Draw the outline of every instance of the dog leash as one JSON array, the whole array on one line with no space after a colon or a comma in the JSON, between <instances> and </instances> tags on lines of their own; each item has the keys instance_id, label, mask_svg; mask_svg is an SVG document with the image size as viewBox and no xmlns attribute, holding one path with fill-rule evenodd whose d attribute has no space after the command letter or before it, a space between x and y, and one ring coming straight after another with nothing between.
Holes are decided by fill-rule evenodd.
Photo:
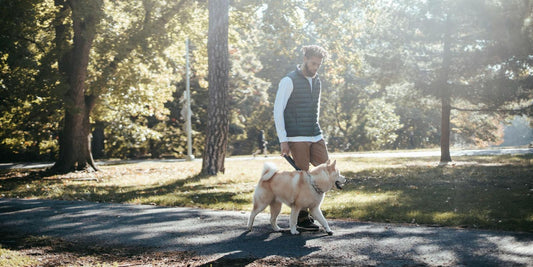
<instances>
[{"instance_id":1,"label":"dog leash","mask_svg":"<svg viewBox=\"0 0 533 267\"><path fill-rule=\"evenodd\" d=\"M291 165L298 171L301 171L301 169L297 167L294 160L291 156L287 155L283 155L283 156L289 163ZM336 186L340 189L343 189L338 186ZM316 191L316 188L315 189Z\"/></svg>"},{"instance_id":2,"label":"dog leash","mask_svg":"<svg viewBox=\"0 0 533 267\"><path fill-rule=\"evenodd\" d=\"M291 156L287 155L282 156L298 171L301 171L301 169L297 167L294 160ZM323 194L324 192L316 186L310 178L310 174L307 172L305 172L307 175L310 183L314 190L319 194Z\"/></svg>"},{"instance_id":3,"label":"dog leash","mask_svg":"<svg viewBox=\"0 0 533 267\"><path fill-rule=\"evenodd\" d=\"M289 162L290 166L291 165L298 171L302 170L301 169L297 167L295 162L293 158L290 156L286 154L282 156Z\"/></svg>"}]
</instances>

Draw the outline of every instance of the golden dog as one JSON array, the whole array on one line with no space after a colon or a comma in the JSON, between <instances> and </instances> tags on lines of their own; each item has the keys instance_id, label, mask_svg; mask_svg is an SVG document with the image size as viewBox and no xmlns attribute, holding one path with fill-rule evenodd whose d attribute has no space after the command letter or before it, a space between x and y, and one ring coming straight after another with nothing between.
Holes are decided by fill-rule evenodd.
<instances>
[{"instance_id":1,"label":"golden dog","mask_svg":"<svg viewBox=\"0 0 533 267\"><path fill-rule=\"evenodd\" d=\"M309 171L278 171L272 163L265 163L261 177L255 189L253 200L253 208L248 221L248 230L251 232L254 219L258 213L262 211L269 205L271 216L270 221L272 226L275 231L281 231L281 229L277 224L277 217L280 213L282 202L291 208L291 213L289 221L291 234L300 234L296 227L298 214L300 210L309 208L311 214L324 228L329 235L333 234L327 222L320 209L325 193L335 186L341 190L346 180L335 167L336 161L332 163L329 161L316 167Z\"/></svg>"}]
</instances>

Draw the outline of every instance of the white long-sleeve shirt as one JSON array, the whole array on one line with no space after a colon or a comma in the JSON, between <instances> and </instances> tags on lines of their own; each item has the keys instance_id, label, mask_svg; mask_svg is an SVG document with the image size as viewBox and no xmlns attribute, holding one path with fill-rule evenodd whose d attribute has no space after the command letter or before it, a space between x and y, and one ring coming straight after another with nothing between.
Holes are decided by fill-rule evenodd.
<instances>
[{"instance_id":1,"label":"white long-sleeve shirt","mask_svg":"<svg viewBox=\"0 0 533 267\"><path fill-rule=\"evenodd\" d=\"M279 142L317 142L324 138L323 137L322 134L315 136L303 136L287 137L287 133L285 128L284 113L287 103L292 93L293 89L293 83L290 77L286 76L280 81L274 104L274 119ZM312 89L312 77L306 77L309 81ZM320 104L320 95L318 100Z\"/></svg>"}]
</instances>

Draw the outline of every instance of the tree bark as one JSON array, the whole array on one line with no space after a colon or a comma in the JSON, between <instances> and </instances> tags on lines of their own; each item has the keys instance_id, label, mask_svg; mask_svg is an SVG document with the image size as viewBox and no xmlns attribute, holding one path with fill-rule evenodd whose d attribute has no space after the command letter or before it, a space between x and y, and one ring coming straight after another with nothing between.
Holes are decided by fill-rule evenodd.
<instances>
[{"instance_id":1,"label":"tree bark","mask_svg":"<svg viewBox=\"0 0 533 267\"><path fill-rule=\"evenodd\" d=\"M228 28L229 20L228 16L229 8L229 0L209 0L208 54L209 100L207 129L205 147L203 156L202 173L208 175L215 175L219 172L225 172L224 162L227 146L228 133L229 123L227 102L228 104L229 74Z\"/></svg>"},{"instance_id":2,"label":"tree bark","mask_svg":"<svg viewBox=\"0 0 533 267\"><path fill-rule=\"evenodd\" d=\"M443 97L441 100L442 107L441 120L441 137L440 141L441 151L441 155L440 162L444 163L452 161L450 153L450 121L451 109L450 100Z\"/></svg>"},{"instance_id":3,"label":"tree bark","mask_svg":"<svg viewBox=\"0 0 533 267\"><path fill-rule=\"evenodd\" d=\"M451 162L452 161L450 153L450 126L451 104L451 96L450 87L448 83L451 60L450 45L451 40L450 35L450 30L451 24L449 15L446 20L446 24L444 37L443 54L443 60L440 81L439 83L441 88L441 103L442 107L441 120L441 137L440 141L441 151L441 155L440 162L443 163Z\"/></svg>"},{"instance_id":4,"label":"tree bark","mask_svg":"<svg viewBox=\"0 0 533 267\"><path fill-rule=\"evenodd\" d=\"M63 127L59 142L60 146L59 158L52 168L52 172L69 172L69 171L86 169L88 164L95 170L99 170L95 167L90 148L90 124L89 117L92 109L96 101L96 96L86 96L86 86L87 70L89 59L89 55L95 35L95 31L102 5L102 1L89 1L89 2L78 0L63 1L57 0L56 4L63 2L62 8L69 6L72 12L73 42L72 47L63 55L59 61L59 68L64 77L68 87L63 97L65 112ZM57 40L55 44L62 43L67 39L65 31L55 36L62 39Z\"/></svg>"}]
</instances>

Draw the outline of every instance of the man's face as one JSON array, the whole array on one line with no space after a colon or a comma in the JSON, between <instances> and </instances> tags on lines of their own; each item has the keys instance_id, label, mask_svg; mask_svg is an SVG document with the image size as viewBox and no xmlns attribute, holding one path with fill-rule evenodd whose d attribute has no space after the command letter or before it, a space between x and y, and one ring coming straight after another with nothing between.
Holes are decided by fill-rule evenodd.
<instances>
[{"instance_id":1,"label":"man's face","mask_svg":"<svg viewBox=\"0 0 533 267\"><path fill-rule=\"evenodd\" d=\"M310 77L314 77L322 63L322 58L314 56L310 56L312 57L304 57L303 72L305 76Z\"/></svg>"}]
</instances>

